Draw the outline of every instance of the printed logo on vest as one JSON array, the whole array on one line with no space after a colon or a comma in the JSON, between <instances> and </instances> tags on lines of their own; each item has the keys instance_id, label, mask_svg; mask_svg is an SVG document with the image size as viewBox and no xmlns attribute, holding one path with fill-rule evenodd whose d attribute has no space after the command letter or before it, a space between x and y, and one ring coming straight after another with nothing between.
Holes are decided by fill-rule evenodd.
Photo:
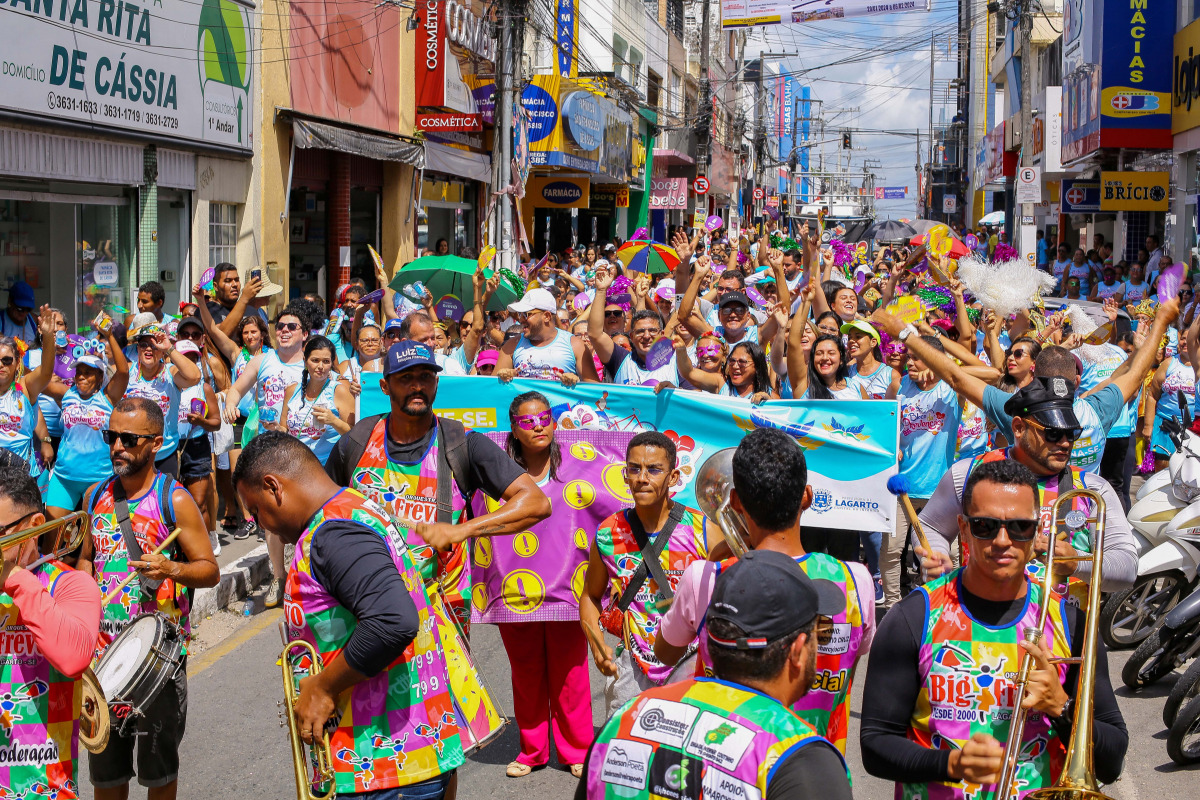
<instances>
[{"instance_id":1,"label":"printed logo on vest","mask_svg":"<svg viewBox=\"0 0 1200 800\"><path fill-rule=\"evenodd\" d=\"M655 753L650 767L649 796L655 800L693 800L700 797L701 775L703 764L701 760L689 757L669 748L659 748Z\"/></svg>"},{"instance_id":2,"label":"printed logo on vest","mask_svg":"<svg viewBox=\"0 0 1200 800\"><path fill-rule=\"evenodd\" d=\"M653 749L651 745L622 739L616 739L608 744L602 768L601 776L602 782L638 789L645 789L648 777L647 768Z\"/></svg>"},{"instance_id":3,"label":"printed logo on vest","mask_svg":"<svg viewBox=\"0 0 1200 800\"><path fill-rule=\"evenodd\" d=\"M761 800L761 794L756 786L736 778L715 768L711 768L705 771L702 782L702 796L707 800Z\"/></svg>"},{"instance_id":4,"label":"printed logo on vest","mask_svg":"<svg viewBox=\"0 0 1200 800\"><path fill-rule=\"evenodd\" d=\"M748 728L705 710L693 728L686 744L686 752L699 757L710 763L732 769L736 767L754 739L754 732Z\"/></svg>"},{"instance_id":5,"label":"printed logo on vest","mask_svg":"<svg viewBox=\"0 0 1200 800\"><path fill-rule=\"evenodd\" d=\"M700 712L699 708L672 701L654 699L643 702L631 730L631 734L640 738L679 748L683 747L692 726Z\"/></svg>"},{"instance_id":6,"label":"printed logo on vest","mask_svg":"<svg viewBox=\"0 0 1200 800\"><path fill-rule=\"evenodd\" d=\"M44 743L26 744L14 740L5 746L0 746L0 767L27 766L41 766L60 762L60 755L58 743L52 739L46 739Z\"/></svg>"}]
</instances>

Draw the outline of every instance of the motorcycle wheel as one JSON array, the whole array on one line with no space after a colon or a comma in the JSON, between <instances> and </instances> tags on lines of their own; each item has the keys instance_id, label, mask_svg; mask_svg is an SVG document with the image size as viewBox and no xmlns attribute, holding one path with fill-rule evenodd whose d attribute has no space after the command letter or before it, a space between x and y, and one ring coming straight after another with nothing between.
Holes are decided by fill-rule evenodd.
<instances>
[{"instance_id":1,"label":"motorcycle wheel","mask_svg":"<svg viewBox=\"0 0 1200 800\"><path fill-rule=\"evenodd\" d=\"M1168 696L1162 712L1164 724L1170 728L1180 708L1194 697L1200 695L1200 659L1195 659L1175 684Z\"/></svg>"},{"instance_id":2,"label":"motorcycle wheel","mask_svg":"<svg viewBox=\"0 0 1200 800\"><path fill-rule=\"evenodd\" d=\"M1196 698L1187 703L1179 712L1169 730L1167 740L1167 752L1171 759L1179 765L1187 765L1200 762L1200 698Z\"/></svg>"},{"instance_id":3,"label":"motorcycle wheel","mask_svg":"<svg viewBox=\"0 0 1200 800\"><path fill-rule=\"evenodd\" d=\"M1194 625L1182 631L1167 630L1160 626L1136 649L1122 670L1122 681L1130 689L1135 691L1150 685L1170 673L1186 659L1196 636L1196 629Z\"/></svg>"},{"instance_id":4,"label":"motorcycle wheel","mask_svg":"<svg viewBox=\"0 0 1200 800\"><path fill-rule=\"evenodd\" d=\"M1104 642L1112 650L1127 649L1138 645L1148 637L1156 624L1178 601L1188 584L1185 576L1177 570L1139 577L1133 587L1114 593L1103 603L1099 623L1099 631Z\"/></svg>"}]
</instances>

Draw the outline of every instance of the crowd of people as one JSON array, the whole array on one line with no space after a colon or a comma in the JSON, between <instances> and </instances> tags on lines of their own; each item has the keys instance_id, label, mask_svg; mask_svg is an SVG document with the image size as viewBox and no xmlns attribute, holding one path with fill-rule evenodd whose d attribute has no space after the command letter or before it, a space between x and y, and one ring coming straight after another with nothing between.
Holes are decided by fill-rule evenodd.
<instances>
[{"instance_id":1,"label":"crowd of people","mask_svg":"<svg viewBox=\"0 0 1200 800\"><path fill-rule=\"evenodd\" d=\"M303 738L332 737L336 793L394 798L453 797L455 771L477 738L458 706L445 636L469 638L471 622L497 623L511 663L520 751L505 773L519 779L556 756L580 780L578 797L672 796L703 783L707 797L851 796L844 758L855 669L871 653L861 727L863 766L915 796L960 797L995 781L1003 758L1005 690L1023 653L1036 657L1028 759L1019 766L1021 792L1051 784L1071 728L1070 703L1080 669L1048 661L1078 651L1083 616L1027 578L1048 546L1048 509L1067 485L1097 491L1108 504L1103 589L1132 585L1138 550L1125 515L1133 472L1161 468L1174 448L1161 425L1194 401L1200 325L1189 283L1158 296L1159 277L1175 263L1151 236L1136 264L1112 263L1112 246L1038 248L1045 286L1018 309L988 308L930 248L823 243L806 224L793 241L767 221L761 233L671 231L677 266L654 276L628 269L611 242L521 259L522 297L504 306L494 302L502 278L479 263L468 306L448 315L421 285L395 290L382 267L374 285L345 284L328 305L319 294L272 302L281 287L225 263L172 314L156 281L140 286L134 313L100 316L78 335L21 282L11 287L0 345L0 532L26 530L81 510L93 516L83 549L38 564L30 547L4 552L3 588L39 653L12 666L9 685L70 684L143 611L165 615L187 638L192 590L216 584L222 539L264 538L273 571L265 605L286 605L289 633L310 642L326 668L300 681L296 714ZM894 402L899 416L899 469L932 547L914 549L904 513L891 531L849 531L800 524L813 498L803 451L781 430L751 430L733 455L731 508L746 524L748 552L737 559L718 524L671 498L681 469L674 440L652 429L633 435L623 456L628 507L582 509L563 500L578 469L545 395L529 390L512 401L504 445L433 413L440 378L469 375L575 384L597 382L720 395L758 405L785 400ZM174 797L188 697L182 668L137 725L88 758L96 798L121 798L135 775L155 799ZM52 759L9 769L6 789L76 786L78 706L73 736L32 711L22 719L58 742ZM1097 763L1104 781L1118 776L1128 738L1101 657L1095 710ZM506 580L512 555L539 541L552 563L536 603ZM946 694L947 649L959 654L952 669L995 679L989 700ZM1063 581L1088 582L1091 565L1069 559L1092 548L1087 530L1054 545ZM594 733L587 659L605 676L606 724ZM1053 604L1043 645L1018 644L1039 607ZM379 384L390 410L360 414L362 388ZM1001 236L967 243L997 263L1009 256ZM0 636L16 635L12 613Z\"/></svg>"}]
</instances>

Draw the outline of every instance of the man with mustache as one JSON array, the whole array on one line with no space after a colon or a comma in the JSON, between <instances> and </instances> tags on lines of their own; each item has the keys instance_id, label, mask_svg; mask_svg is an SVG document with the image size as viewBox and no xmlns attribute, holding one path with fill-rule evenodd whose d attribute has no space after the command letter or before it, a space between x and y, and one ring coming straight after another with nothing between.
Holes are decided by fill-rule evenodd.
<instances>
[{"instance_id":1,"label":"man with mustache","mask_svg":"<svg viewBox=\"0 0 1200 800\"><path fill-rule=\"evenodd\" d=\"M392 345L387 354L380 385L390 401L390 413L367 417L341 438L326 463L326 472L337 484L356 489L385 508L405 535L417 567L427 584L436 580L448 606L465 629L470 619L470 577L468 538L519 533L550 515L550 504L531 476L486 436L468 432L458 420L435 416L433 409L441 368L429 346L407 339ZM476 490L503 502L494 512L468 519L464 514Z\"/></svg>"}]
</instances>

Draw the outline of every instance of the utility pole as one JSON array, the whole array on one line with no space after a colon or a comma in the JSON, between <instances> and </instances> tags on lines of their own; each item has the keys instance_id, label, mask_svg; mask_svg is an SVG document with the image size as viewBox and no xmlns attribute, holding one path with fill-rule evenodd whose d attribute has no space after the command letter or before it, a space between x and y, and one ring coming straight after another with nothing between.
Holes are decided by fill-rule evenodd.
<instances>
[{"instance_id":1,"label":"utility pole","mask_svg":"<svg viewBox=\"0 0 1200 800\"><path fill-rule=\"evenodd\" d=\"M697 150L698 156L697 173L701 176L707 176L712 136L712 105L710 75L710 48L711 0L703 0L701 17L700 88L700 115L702 120L697 127Z\"/></svg>"},{"instance_id":2,"label":"utility pole","mask_svg":"<svg viewBox=\"0 0 1200 800\"><path fill-rule=\"evenodd\" d=\"M512 135L514 116L515 88L520 81L514 80L515 64L519 65L523 44L525 0L502 0L499 10L500 27L498 65L496 81L497 115L493 152L494 190L504 191L512 182ZM491 222L489 241L497 250L495 269L508 269L514 271L518 260L513 235L513 196L507 193L498 195Z\"/></svg>"},{"instance_id":3,"label":"utility pole","mask_svg":"<svg viewBox=\"0 0 1200 800\"><path fill-rule=\"evenodd\" d=\"M1022 48L1021 125L1021 139L1020 166L1032 166L1032 91L1034 48L1032 40L1033 20L1034 8L1027 0L1022 0L1018 6L1020 13L1020 40ZM1027 229L1023 223L1025 218L1032 219L1035 213L1034 204L1024 203L1019 206L1021 219L1017 220L1017 225L1008 225L1014 235L1010 235L1010 241L1016 240L1022 254L1033 252L1035 258L1031 263L1036 264L1036 227L1031 225Z\"/></svg>"}]
</instances>

